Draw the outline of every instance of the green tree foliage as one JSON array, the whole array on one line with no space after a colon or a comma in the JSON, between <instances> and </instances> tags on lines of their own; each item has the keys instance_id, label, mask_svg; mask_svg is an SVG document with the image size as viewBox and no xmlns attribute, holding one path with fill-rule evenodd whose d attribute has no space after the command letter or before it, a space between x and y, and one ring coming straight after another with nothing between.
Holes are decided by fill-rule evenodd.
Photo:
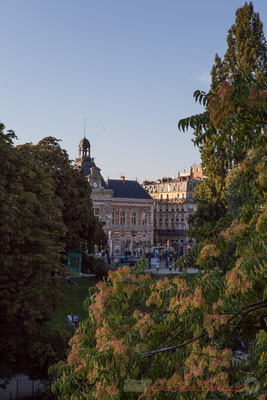
<instances>
[{"instance_id":1,"label":"green tree foliage","mask_svg":"<svg viewBox=\"0 0 267 400\"><path fill-rule=\"evenodd\" d=\"M258 13L254 12L253 4L251 3L245 3L243 7L239 8L236 12L236 21L228 31L227 42L228 46L223 61L216 53L215 62L211 72L212 80L212 89L215 90L218 84L225 80L229 80L239 72L243 71L248 75L252 74L258 78L263 75L266 71L267 54L266 53L267 48L263 30L263 26Z\"/></svg>"},{"instance_id":2,"label":"green tree foliage","mask_svg":"<svg viewBox=\"0 0 267 400\"><path fill-rule=\"evenodd\" d=\"M71 349L67 359L50 369L54 377L53 392L58 399L163 399L264 399L266 388L264 384L267 370L266 295L266 269L267 261L266 222L267 218L266 195L267 178L266 135L266 88L264 77L258 78L239 71L230 82L225 81L207 95L198 91L194 96L206 106L206 112L202 115L191 117L179 123L181 129L194 128L196 137L195 142L202 150L208 142L213 156L209 160L210 175L197 190L204 190L207 201L202 203L202 212L207 220L211 215L212 222L202 226L198 233L200 242L176 264L182 267L195 263L200 270L191 284L187 283L185 274L172 279L156 280L138 270L134 272L125 267L110 272L107 281L99 283L91 292L84 306L88 309L88 319L81 323L70 343ZM235 356L234 351L240 350L241 339L248 347L248 355L245 361ZM147 385L143 393L137 391L142 382ZM254 380L257 384L254 391L248 384Z\"/></svg>"},{"instance_id":3,"label":"green tree foliage","mask_svg":"<svg viewBox=\"0 0 267 400\"><path fill-rule=\"evenodd\" d=\"M70 343L71 349L67 360L50 369L55 379L52 389L58 399L155 399L215 399L224 399L229 397L235 399L261 399L264 392L263 379L265 375L267 359L264 349L267 343L266 324L266 233L266 212L263 208L267 174L262 171L263 158L266 163L266 153L263 149L259 152L251 152L246 160L229 175L229 189L239 185L242 192L241 176L244 185L251 184L251 192L257 201L248 212L247 203L240 205L240 220L234 220L229 228L221 231L220 240L201 249L198 255L198 265L207 272L198 274L190 286L186 281L186 276L180 275L172 280L166 279L157 281L141 272L140 268L134 273L126 266L115 271L110 271L107 282L100 282L91 291L85 305L89 312L88 319L81 323ZM216 262L233 242L236 249L229 271L225 274L214 268ZM232 352L238 348L240 339L250 346L247 360L238 359ZM259 384L256 393L250 393L248 387L249 379L256 379ZM135 392L142 382L147 383L144 393Z\"/></svg>"},{"instance_id":4,"label":"green tree foliage","mask_svg":"<svg viewBox=\"0 0 267 400\"><path fill-rule=\"evenodd\" d=\"M233 168L227 177L227 194L230 208L235 218L224 227L213 241L199 247L195 254L198 266L206 272L199 272L190 285L186 282L186 275L179 275L172 280L166 279L157 281L137 268L135 272L126 267L110 272L106 282L100 282L90 293L84 307L89 311L88 319L81 323L70 343L72 347L67 359L50 369L55 379L52 389L58 399L160 399L226 399L254 399L263 400L265 391L264 381L267 363L266 348L267 343L266 324L266 284L267 280L266 271L267 257L266 228L267 210L266 206L267 170L266 148L259 146L249 151L244 161ZM247 359L238 358L233 352L240 349L241 339L249 348ZM256 381L255 392L249 388L249 383ZM137 392L144 381L145 392Z\"/></svg>"},{"instance_id":5,"label":"green tree foliage","mask_svg":"<svg viewBox=\"0 0 267 400\"><path fill-rule=\"evenodd\" d=\"M52 335L49 325L50 316L57 303L58 295L56 283L53 275L55 268L60 268L60 256L63 250L63 246L66 230L62 220L61 206L55 192L55 187L53 179L47 175L42 166L33 161L29 155L20 151L13 146L14 132L4 133L4 125L0 124L0 232L0 312L1 324L0 347L0 377L9 376L14 372L43 373L51 362L58 359L56 347L51 346L51 337L59 334ZM58 350L61 346L62 339L58 339ZM60 352L60 356L65 353Z\"/></svg>"},{"instance_id":6,"label":"green tree foliage","mask_svg":"<svg viewBox=\"0 0 267 400\"><path fill-rule=\"evenodd\" d=\"M198 240L213 224L213 228L210 232L214 231L214 224L227 214L228 207L227 202L226 177L230 170L245 158L248 151L256 147L264 147L266 143L265 129L267 116L266 109L266 80L264 76L259 82L252 78L239 73L233 80L231 84L225 81L220 84L215 92L211 92L204 97L206 106L206 111L203 115L195 116L179 122L180 129L185 129L189 126L193 126L196 130L196 141L201 150L202 160L205 167L204 171L207 176L202 183L195 190L195 196L199 203L199 210L190 220L193 235ZM199 91L195 95L199 100Z\"/></svg>"},{"instance_id":7,"label":"green tree foliage","mask_svg":"<svg viewBox=\"0 0 267 400\"><path fill-rule=\"evenodd\" d=\"M62 206L63 221L66 227L65 247L66 251L73 250L87 250L90 252L94 252L94 245L105 246L107 240L101 224L94 215L90 196L91 194L91 189L89 184L85 178L82 170L73 167L66 151L60 148L59 141L52 137L47 137L40 141L37 145L29 144L20 147L20 151L30 151L35 161L37 161L53 179L55 183L55 190L56 196L60 199Z\"/></svg>"},{"instance_id":8,"label":"green tree foliage","mask_svg":"<svg viewBox=\"0 0 267 400\"><path fill-rule=\"evenodd\" d=\"M0 124L0 131L0 235L1 239L0 246L0 311L1 325L0 348L0 377L8 377L17 372L24 372L34 376L45 376L49 365L64 356L69 335L68 329L54 325L51 318L60 298L57 282L53 277L56 268L66 273L64 256L69 249L94 251L94 244L105 245L106 238L101 225L94 216L90 196L90 187L80 170L73 168L66 152L60 148L57 140L50 137L44 139L35 146L29 144L15 148L12 141L15 137L13 132L4 133L4 125Z\"/></svg>"},{"instance_id":9,"label":"green tree foliage","mask_svg":"<svg viewBox=\"0 0 267 400\"><path fill-rule=\"evenodd\" d=\"M203 215L201 206L195 216L191 221L191 225L197 227L197 222L199 227L206 224L207 208L213 218L216 212L218 221L225 213L227 208L225 193L226 177L229 170L244 159L247 151L255 146L255 142L262 136L266 118L266 95L265 97L267 63L266 42L263 31L263 26L258 13L254 12L252 3L246 4L237 10L235 23L229 30L227 39L228 47L223 60L216 54L215 63L211 72L212 82L209 94L197 90L194 95L195 99L205 106L205 112L179 121L178 127L182 130L193 128L195 137L192 142L200 148L202 163L206 178L203 184L199 185L195 193L196 199L205 205L205 212ZM194 233L198 235L196 228Z\"/></svg>"}]
</instances>

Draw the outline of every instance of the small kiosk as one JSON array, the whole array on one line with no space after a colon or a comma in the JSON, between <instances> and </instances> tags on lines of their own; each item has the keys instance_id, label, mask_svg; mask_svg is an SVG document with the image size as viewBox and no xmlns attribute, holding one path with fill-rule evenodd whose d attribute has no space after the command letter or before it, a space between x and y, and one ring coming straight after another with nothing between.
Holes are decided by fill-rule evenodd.
<instances>
[{"instance_id":1,"label":"small kiosk","mask_svg":"<svg viewBox=\"0 0 267 400\"><path fill-rule=\"evenodd\" d=\"M69 269L70 267L70 270L74 271L77 273L81 273L82 263L82 252L80 251L69 251L68 254L68 260L67 264Z\"/></svg>"}]
</instances>

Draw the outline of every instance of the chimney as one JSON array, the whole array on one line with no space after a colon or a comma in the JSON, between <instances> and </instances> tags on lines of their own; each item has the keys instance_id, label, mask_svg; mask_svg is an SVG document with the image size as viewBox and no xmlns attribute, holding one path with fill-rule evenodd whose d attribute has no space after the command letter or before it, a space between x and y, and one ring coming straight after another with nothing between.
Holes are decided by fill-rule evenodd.
<instances>
[{"instance_id":1,"label":"chimney","mask_svg":"<svg viewBox=\"0 0 267 400\"><path fill-rule=\"evenodd\" d=\"M125 180L125 176L121 176L120 178L123 183Z\"/></svg>"}]
</instances>

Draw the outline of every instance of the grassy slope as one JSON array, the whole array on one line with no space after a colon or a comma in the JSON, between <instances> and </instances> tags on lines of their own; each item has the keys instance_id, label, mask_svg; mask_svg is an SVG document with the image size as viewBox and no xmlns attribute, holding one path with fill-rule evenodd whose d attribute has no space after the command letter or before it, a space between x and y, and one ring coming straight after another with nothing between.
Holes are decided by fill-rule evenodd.
<instances>
[{"instance_id":1,"label":"grassy slope","mask_svg":"<svg viewBox=\"0 0 267 400\"><path fill-rule=\"evenodd\" d=\"M83 304L88 294L89 287L94 286L98 281L94 278L78 277L72 279L79 284L77 286L70 284L65 280L60 280L59 285L62 294L62 298L57 310L52 321L56 324L60 324L62 326L68 326L67 316L70 312L79 316L79 321L83 320L88 316L88 312L83 308ZM155 278L159 278L164 279L165 276L171 279L175 277L175 274L158 275L154 274ZM186 277L187 282L190 283L194 278L195 274L188 274Z\"/></svg>"},{"instance_id":2,"label":"grassy slope","mask_svg":"<svg viewBox=\"0 0 267 400\"><path fill-rule=\"evenodd\" d=\"M97 282L96 278L79 277L71 279L79 285L76 286L68 283L66 280L60 279L59 285L62 295L61 301L57 310L54 317L58 323L65 325L67 322L67 316L70 312L79 316L79 321L83 320L87 317L88 313L84 310L83 305L84 301L88 294L89 287L94 286Z\"/></svg>"}]
</instances>

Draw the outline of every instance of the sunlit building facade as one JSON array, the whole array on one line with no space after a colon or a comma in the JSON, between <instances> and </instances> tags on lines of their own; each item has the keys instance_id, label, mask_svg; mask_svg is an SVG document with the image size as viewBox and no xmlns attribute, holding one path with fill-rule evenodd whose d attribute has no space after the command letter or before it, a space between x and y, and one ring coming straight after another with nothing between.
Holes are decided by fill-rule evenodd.
<instances>
[{"instance_id":1,"label":"sunlit building facade","mask_svg":"<svg viewBox=\"0 0 267 400\"><path fill-rule=\"evenodd\" d=\"M183 254L193 245L193 240L189 235L189 231L190 227L187 218L197 210L197 205L194 200L194 190L196 186L202 182L203 175L201 166L195 165L191 167L190 172L179 173L177 179L164 178L151 182L145 181L142 185L154 200L154 246L160 249L168 249L174 253Z\"/></svg>"},{"instance_id":2,"label":"sunlit building facade","mask_svg":"<svg viewBox=\"0 0 267 400\"><path fill-rule=\"evenodd\" d=\"M75 162L76 166L82 168L92 188L92 192L91 196L95 215L105 223L104 230L108 237L109 248L109 252L111 256L140 253L146 253L152 251L154 228L153 198L147 192L137 181L127 180L123 176L119 179L109 179L105 182L101 174L100 169L96 165L90 153L90 142L86 139L82 139L79 144L79 156Z\"/></svg>"}]
</instances>

